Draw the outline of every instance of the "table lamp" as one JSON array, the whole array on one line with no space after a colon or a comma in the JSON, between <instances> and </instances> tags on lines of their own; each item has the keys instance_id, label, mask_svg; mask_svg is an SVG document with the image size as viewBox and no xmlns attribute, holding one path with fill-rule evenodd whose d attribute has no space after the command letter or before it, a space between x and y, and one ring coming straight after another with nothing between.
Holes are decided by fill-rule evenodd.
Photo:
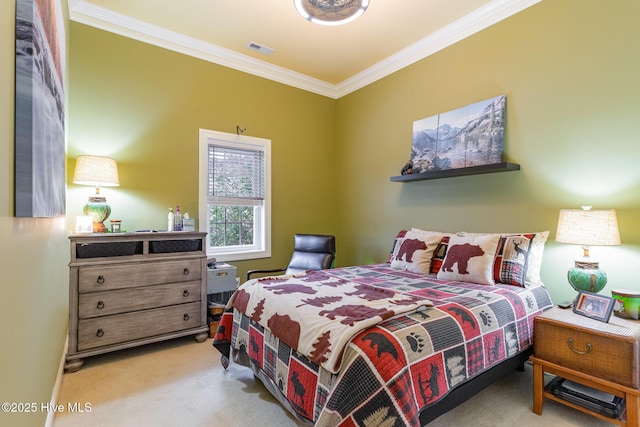
<instances>
[{"instance_id":1,"label":"table lamp","mask_svg":"<svg viewBox=\"0 0 640 427\"><path fill-rule=\"evenodd\" d=\"M111 212L111 207L107 202L105 197L100 195L100 187L111 186L119 186L119 179L116 160L106 157L98 156L84 155L77 158L74 172L73 183L83 185L90 185L95 187L95 195L89 197L88 203L83 206L83 214L92 216L93 220L93 233L102 233L106 232L106 228L103 223L109 216Z\"/></svg>"},{"instance_id":2,"label":"table lamp","mask_svg":"<svg viewBox=\"0 0 640 427\"><path fill-rule=\"evenodd\" d=\"M591 210L591 206L583 206L582 209L566 210L560 210L556 236L556 242L581 245L583 249L583 257L575 260L574 267L568 270L568 281L576 291L582 290L596 293L603 289L607 282L607 277L605 272L599 268L599 263L589 256L589 246L608 246L621 244L615 210Z\"/></svg>"}]
</instances>

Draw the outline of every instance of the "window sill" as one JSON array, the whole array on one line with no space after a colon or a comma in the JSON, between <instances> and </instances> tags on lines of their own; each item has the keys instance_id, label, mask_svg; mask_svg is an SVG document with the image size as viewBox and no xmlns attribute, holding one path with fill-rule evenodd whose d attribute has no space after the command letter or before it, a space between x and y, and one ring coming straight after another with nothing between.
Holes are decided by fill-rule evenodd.
<instances>
[{"instance_id":1,"label":"window sill","mask_svg":"<svg viewBox=\"0 0 640 427\"><path fill-rule=\"evenodd\" d=\"M270 250L263 250L259 251L232 252L207 252L207 258L214 258L220 262L229 262L247 260L265 258L271 257L271 253Z\"/></svg>"}]
</instances>

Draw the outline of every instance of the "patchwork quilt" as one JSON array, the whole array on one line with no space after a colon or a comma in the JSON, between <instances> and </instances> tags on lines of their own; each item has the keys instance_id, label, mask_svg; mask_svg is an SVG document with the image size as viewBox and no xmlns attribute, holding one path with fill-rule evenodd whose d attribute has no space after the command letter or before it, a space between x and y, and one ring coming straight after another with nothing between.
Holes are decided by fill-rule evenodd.
<instances>
[{"instance_id":1,"label":"patchwork quilt","mask_svg":"<svg viewBox=\"0 0 640 427\"><path fill-rule=\"evenodd\" d=\"M533 342L533 318L553 305L546 289L542 285L528 288L506 285L491 286L461 282L438 280L435 276L391 269L389 263L310 272L307 283L301 278L285 278L271 286L314 283L313 289L330 299L317 301L316 309L323 311L321 304L339 296L331 293L325 295L321 287L339 283L352 293L354 289L366 290L362 296L376 291L392 300L401 301L407 309L374 319L374 323L352 328L344 348L323 347L325 357L334 352L340 356L327 365L282 333L276 333L277 327L269 327L268 320L275 312L300 324L299 336L304 336L306 330L318 330L314 324L319 316L317 311L310 319L309 326L305 326L304 317L295 314L315 297L302 292L297 295L297 303L282 304L265 299L258 312L273 314L255 316L262 299L257 296L252 304L246 294L237 291L227 305L213 343L227 361L233 353L245 353L252 368L273 385L298 418L318 426L363 426L367 425L418 426L420 410L447 395L450 390L531 346ZM331 322L339 323L348 316L335 315ZM311 334L307 342L317 342L317 334ZM279 308L271 311L264 309L273 303ZM287 299L297 294L288 288ZM354 305L352 300L343 305Z\"/></svg>"},{"instance_id":2,"label":"patchwork quilt","mask_svg":"<svg viewBox=\"0 0 640 427\"><path fill-rule=\"evenodd\" d=\"M311 271L301 275L272 277L248 281L241 286L236 293L232 302L233 308L248 316L250 320L267 329L294 350L333 373L338 372L344 347L359 331L401 314L415 311L420 307L433 305L426 298L344 279L331 274L326 271Z\"/></svg>"}]
</instances>

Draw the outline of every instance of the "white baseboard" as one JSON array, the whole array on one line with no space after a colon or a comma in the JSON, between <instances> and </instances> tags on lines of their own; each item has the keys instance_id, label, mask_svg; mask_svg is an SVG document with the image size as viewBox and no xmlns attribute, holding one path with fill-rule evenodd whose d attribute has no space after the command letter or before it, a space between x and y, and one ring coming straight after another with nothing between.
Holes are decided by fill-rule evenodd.
<instances>
[{"instance_id":1,"label":"white baseboard","mask_svg":"<svg viewBox=\"0 0 640 427\"><path fill-rule=\"evenodd\" d=\"M50 407L56 406L58 402L58 396L61 386L63 380L65 360L68 348L68 334L67 332L63 350L59 365L55 383L53 389L50 403ZM53 427L54 419L56 411L48 411L47 419L46 419L44 427Z\"/></svg>"}]
</instances>

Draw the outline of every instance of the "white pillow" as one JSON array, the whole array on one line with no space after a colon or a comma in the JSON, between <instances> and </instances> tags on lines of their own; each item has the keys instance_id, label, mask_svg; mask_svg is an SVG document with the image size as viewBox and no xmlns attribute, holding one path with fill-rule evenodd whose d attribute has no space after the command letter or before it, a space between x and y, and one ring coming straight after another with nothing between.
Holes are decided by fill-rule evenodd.
<instances>
[{"instance_id":1,"label":"white pillow","mask_svg":"<svg viewBox=\"0 0 640 427\"><path fill-rule=\"evenodd\" d=\"M394 248L390 264L391 268L398 270L407 270L416 273L425 274L429 274L431 262L435 249L442 239L445 234L436 232L431 233L407 231L404 238L399 238Z\"/></svg>"},{"instance_id":2,"label":"white pillow","mask_svg":"<svg viewBox=\"0 0 640 427\"><path fill-rule=\"evenodd\" d=\"M459 281L491 285L495 285L493 267L494 259L500 235L498 234L484 234L475 236L464 236L452 235L449 240L448 248L441 268L437 275L437 279Z\"/></svg>"},{"instance_id":3,"label":"white pillow","mask_svg":"<svg viewBox=\"0 0 640 427\"><path fill-rule=\"evenodd\" d=\"M535 237L531 243L531 247L526 275L526 281L537 284L541 284L542 282L540 275L541 266L542 262L545 245L549 235L549 231L545 231L541 232L537 232Z\"/></svg>"}]
</instances>

